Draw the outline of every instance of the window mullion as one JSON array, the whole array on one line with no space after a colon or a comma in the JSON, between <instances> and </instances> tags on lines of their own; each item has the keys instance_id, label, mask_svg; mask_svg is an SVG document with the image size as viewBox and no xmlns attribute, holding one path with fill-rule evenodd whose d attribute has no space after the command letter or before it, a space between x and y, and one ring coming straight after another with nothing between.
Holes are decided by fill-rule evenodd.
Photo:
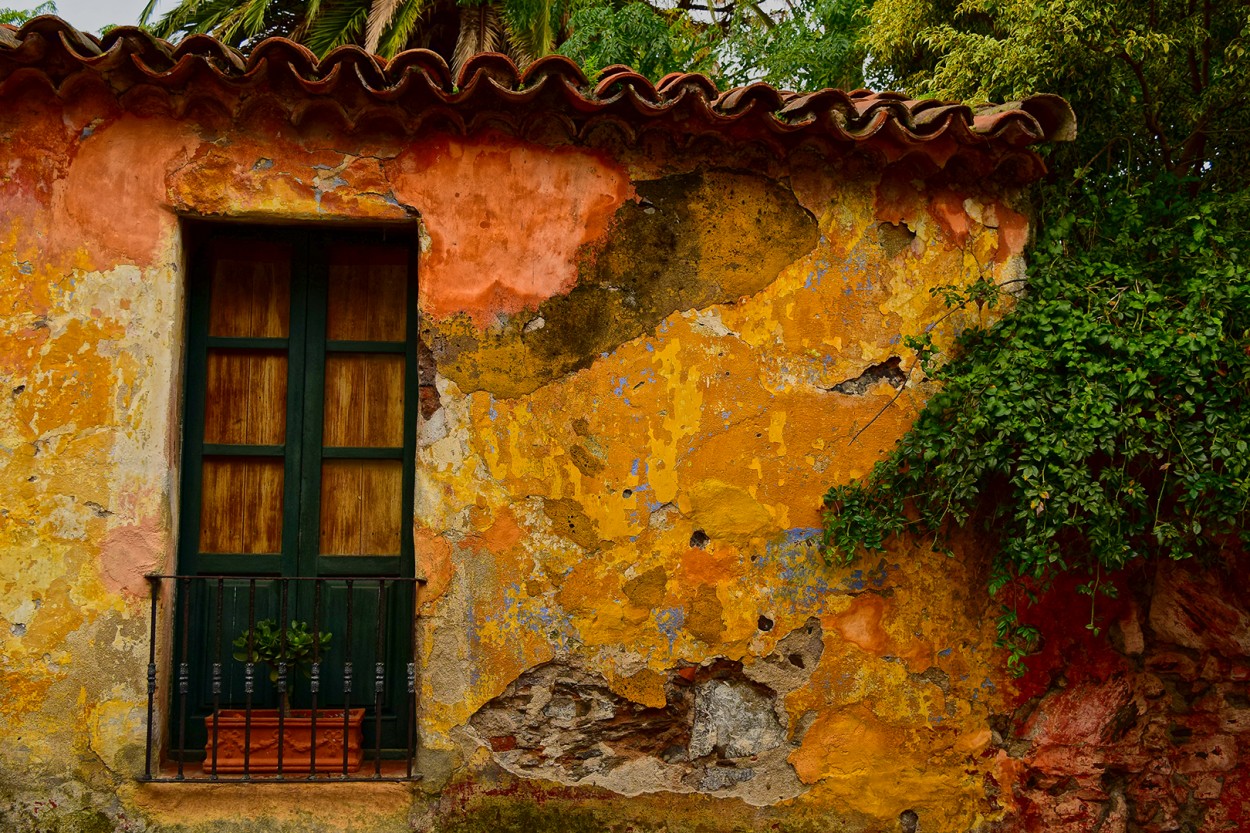
<instances>
[{"instance_id":1,"label":"window mullion","mask_svg":"<svg viewBox=\"0 0 1250 833\"><path fill-rule=\"evenodd\" d=\"M186 381L184 396L184 439L180 527L179 570L186 574L195 574L199 569L199 549L202 497L202 480L206 402L205 380L207 375L208 334L212 260L209 247L205 246L193 259L191 279L188 283L188 304L186 369L183 377Z\"/></svg>"},{"instance_id":2,"label":"window mullion","mask_svg":"<svg viewBox=\"0 0 1250 833\"><path fill-rule=\"evenodd\" d=\"M420 390L418 347L420 330L419 309L419 290L418 251L416 246L409 249L409 287L406 320L403 436L403 458L402 491L404 498L401 519L403 534L401 541L401 576L415 576L414 511L416 448L416 430L418 418Z\"/></svg>"},{"instance_id":3,"label":"window mullion","mask_svg":"<svg viewBox=\"0 0 1250 833\"><path fill-rule=\"evenodd\" d=\"M300 442L302 458L298 520L299 558L298 569L300 575L318 575L317 563L320 546L320 504L324 408L326 324L327 313L328 259L323 242L309 235L302 250L305 254L305 331L302 336L303 402Z\"/></svg>"}]
</instances>

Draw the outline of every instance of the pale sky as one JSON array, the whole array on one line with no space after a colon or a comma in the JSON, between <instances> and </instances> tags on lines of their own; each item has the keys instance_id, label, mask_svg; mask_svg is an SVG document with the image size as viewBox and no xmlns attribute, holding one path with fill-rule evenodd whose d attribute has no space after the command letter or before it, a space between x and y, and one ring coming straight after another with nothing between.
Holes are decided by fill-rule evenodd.
<instances>
[{"instance_id":1,"label":"pale sky","mask_svg":"<svg viewBox=\"0 0 1250 833\"><path fill-rule=\"evenodd\" d=\"M108 24L125 25L137 24L139 15L146 4L147 0L55 0L58 15L79 29L96 34L100 28ZM18 9L29 9L38 5L40 0L3 0L0 5ZM158 0L154 19L164 12L176 5L176 0Z\"/></svg>"}]
</instances>

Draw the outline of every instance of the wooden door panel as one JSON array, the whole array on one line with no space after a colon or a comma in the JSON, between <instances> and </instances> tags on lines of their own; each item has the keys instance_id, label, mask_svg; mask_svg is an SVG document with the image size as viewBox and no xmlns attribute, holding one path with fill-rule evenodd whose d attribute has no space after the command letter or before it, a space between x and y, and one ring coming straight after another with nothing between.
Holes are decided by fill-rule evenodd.
<instances>
[{"instance_id":1,"label":"wooden door panel","mask_svg":"<svg viewBox=\"0 0 1250 833\"><path fill-rule=\"evenodd\" d=\"M282 458L206 457L203 462L199 552L206 553L264 554L282 552L284 464Z\"/></svg>"},{"instance_id":2,"label":"wooden door panel","mask_svg":"<svg viewBox=\"0 0 1250 833\"><path fill-rule=\"evenodd\" d=\"M406 339L409 249L405 246L340 244L332 247L330 255L326 338L330 340L402 342Z\"/></svg>"},{"instance_id":3,"label":"wooden door panel","mask_svg":"<svg viewBox=\"0 0 1250 833\"><path fill-rule=\"evenodd\" d=\"M326 356L323 441L325 447L402 447L404 443L404 404L405 356L392 354L335 353Z\"/></svg>"},{"instance_id":4,"label":"wooden door panel","mask_svg":"<svg viewBox=\"0 0 1250 833\"><path fill-rule=\"evenodd\" d=\"M286 426L288 361L285 352L210 348L207 355L206 404L204 443L213 444L248 445L282 445L285 441Z\"/></svg>"},{"instance_id":5,"label":"wooden door panel","mask_svg":"<svg viewBox=\"0 0 1250 833\"><path fill-rule=\"evenodd\" d=\"M326 460L322 463L320 522L320 554L343 556L382 555L400 555L402 547L402 488L403 466L400 460L339 460Z\"/></svg>"},{"instance_id":6,"label":"wooden door panel","mask_svg":"<svg viewBox=\"0 0 1250 833\"><path fill-rule=\"evenodd\" d=\"M213 336L267 338L285 338L289 336L291 284L290 267L292 251L289 244L257 241L223 241L217 241L212 279L208 335Z\"/></svg>"},{"instance_id":7,"label":"wooden door panel","mask_svg":"<svg viewBox=\"0 0 1250 833\"><path fill-rule=\"evenodd\" d=\"M395 460L361 461L361 502L365 509L361 523L360 549L362 554L400 555L402 548L402 517L403 473L401 461Z\"/></svg>"}]
</instances>

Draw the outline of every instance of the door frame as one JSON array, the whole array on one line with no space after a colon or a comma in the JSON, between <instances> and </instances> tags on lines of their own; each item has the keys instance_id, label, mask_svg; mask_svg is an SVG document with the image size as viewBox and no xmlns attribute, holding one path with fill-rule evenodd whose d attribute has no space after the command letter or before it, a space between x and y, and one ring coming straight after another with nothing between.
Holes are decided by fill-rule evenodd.
<instances>
[{"instance_id":1,"label":"door frame","mask_svg":"<svg viewBox=\"0 0 1250 833\"><path fill-rule=\"evenodd\" d=\"M179 576L231 576L238 587L255 577L257 587L274 584L273 578L318 576L334 582L294 582L287 617L311 620L313 585L319 585L322 598L321 628L328 631L326 598L347 588L346 579L359 579L351 595L358 600L381 578L415 578L415 543L413 535L417 422L419 406L418 230L411 224L361 227L311 224L268 226L237 222L185 221L184 232L187 272L181 461L177 561ZM402 460L400 551L398 556L321 556L319 552L320 474L324 405L324 366L329 342L325 336L329 273L328 250L336 243L398 243L408 245L408 300L403 351L362 343L337 344L335 350L402 353L405 358L402 450L378 452L380 457ZM199 553L204 457L213 454L257 455L255 448L205 445L208 350L212 347L287 349L287 394L284 445L282 553L273 555ZM291 244L291 315L286 339L225 339L208 335L212 284L213 242L222 238ZM404 704L408 686L407 664L415 659L414 600L410 581L388 583L386 619L389 673L383 700L393 707L383 711L389 726L384 731L383 753L406 752L409 728ZM177 598L174 607L174 646L183 645L203 627L212 604L207 593L199 600L201 625L186 615L197 600ZM183 660L199 660L199 674L192 670L193 690L204 691L208 683L207 668L224 637L226 669L230 668L229 634L216 633L217 644L183 649ZM192 734L183 755L202 754L202 715L212 712L204 697L193 697ZM361 693L374 668L358 675L352 702L370 709L365 722L367 750L375 748L373 700ZM277 618L277 594L264 607L275 613L255 618ZM267 691L267 682L258 678L258 701ZM321 337L312 338L309 327L321 326ZM371 617L359 624L372 629L376 620ZM336 705L323 695L319 707Z\"/></svg>"}]
</instances>

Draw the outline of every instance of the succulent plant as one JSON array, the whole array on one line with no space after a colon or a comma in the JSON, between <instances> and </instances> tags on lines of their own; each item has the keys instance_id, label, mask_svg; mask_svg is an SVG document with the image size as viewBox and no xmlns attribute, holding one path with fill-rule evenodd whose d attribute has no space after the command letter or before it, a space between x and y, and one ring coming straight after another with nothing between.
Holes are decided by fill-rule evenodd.
<instances>
[{"instance_id":1,"label":"succulent plant","mask_svg":"<svg viewBox=\"0 0 1250 833\"><path fill-rule=\"evenodd\" d=\"M323 656L328 652L332 636L331 632L323 631L318 634L311 632L306 622L293 619L288 627L283 628L273 619L257 621L252 628L241 633L233 642L235 649L233 656L237 661L267 664L269 668L269 681L276 683L281 675L280 665L285 663L287 670L297 669L306 677L310 676L310 667L315 655ZM281 708L284 714L290 713L290 688L286 687L282 694Z\"/></svg>"}]
</instances>

